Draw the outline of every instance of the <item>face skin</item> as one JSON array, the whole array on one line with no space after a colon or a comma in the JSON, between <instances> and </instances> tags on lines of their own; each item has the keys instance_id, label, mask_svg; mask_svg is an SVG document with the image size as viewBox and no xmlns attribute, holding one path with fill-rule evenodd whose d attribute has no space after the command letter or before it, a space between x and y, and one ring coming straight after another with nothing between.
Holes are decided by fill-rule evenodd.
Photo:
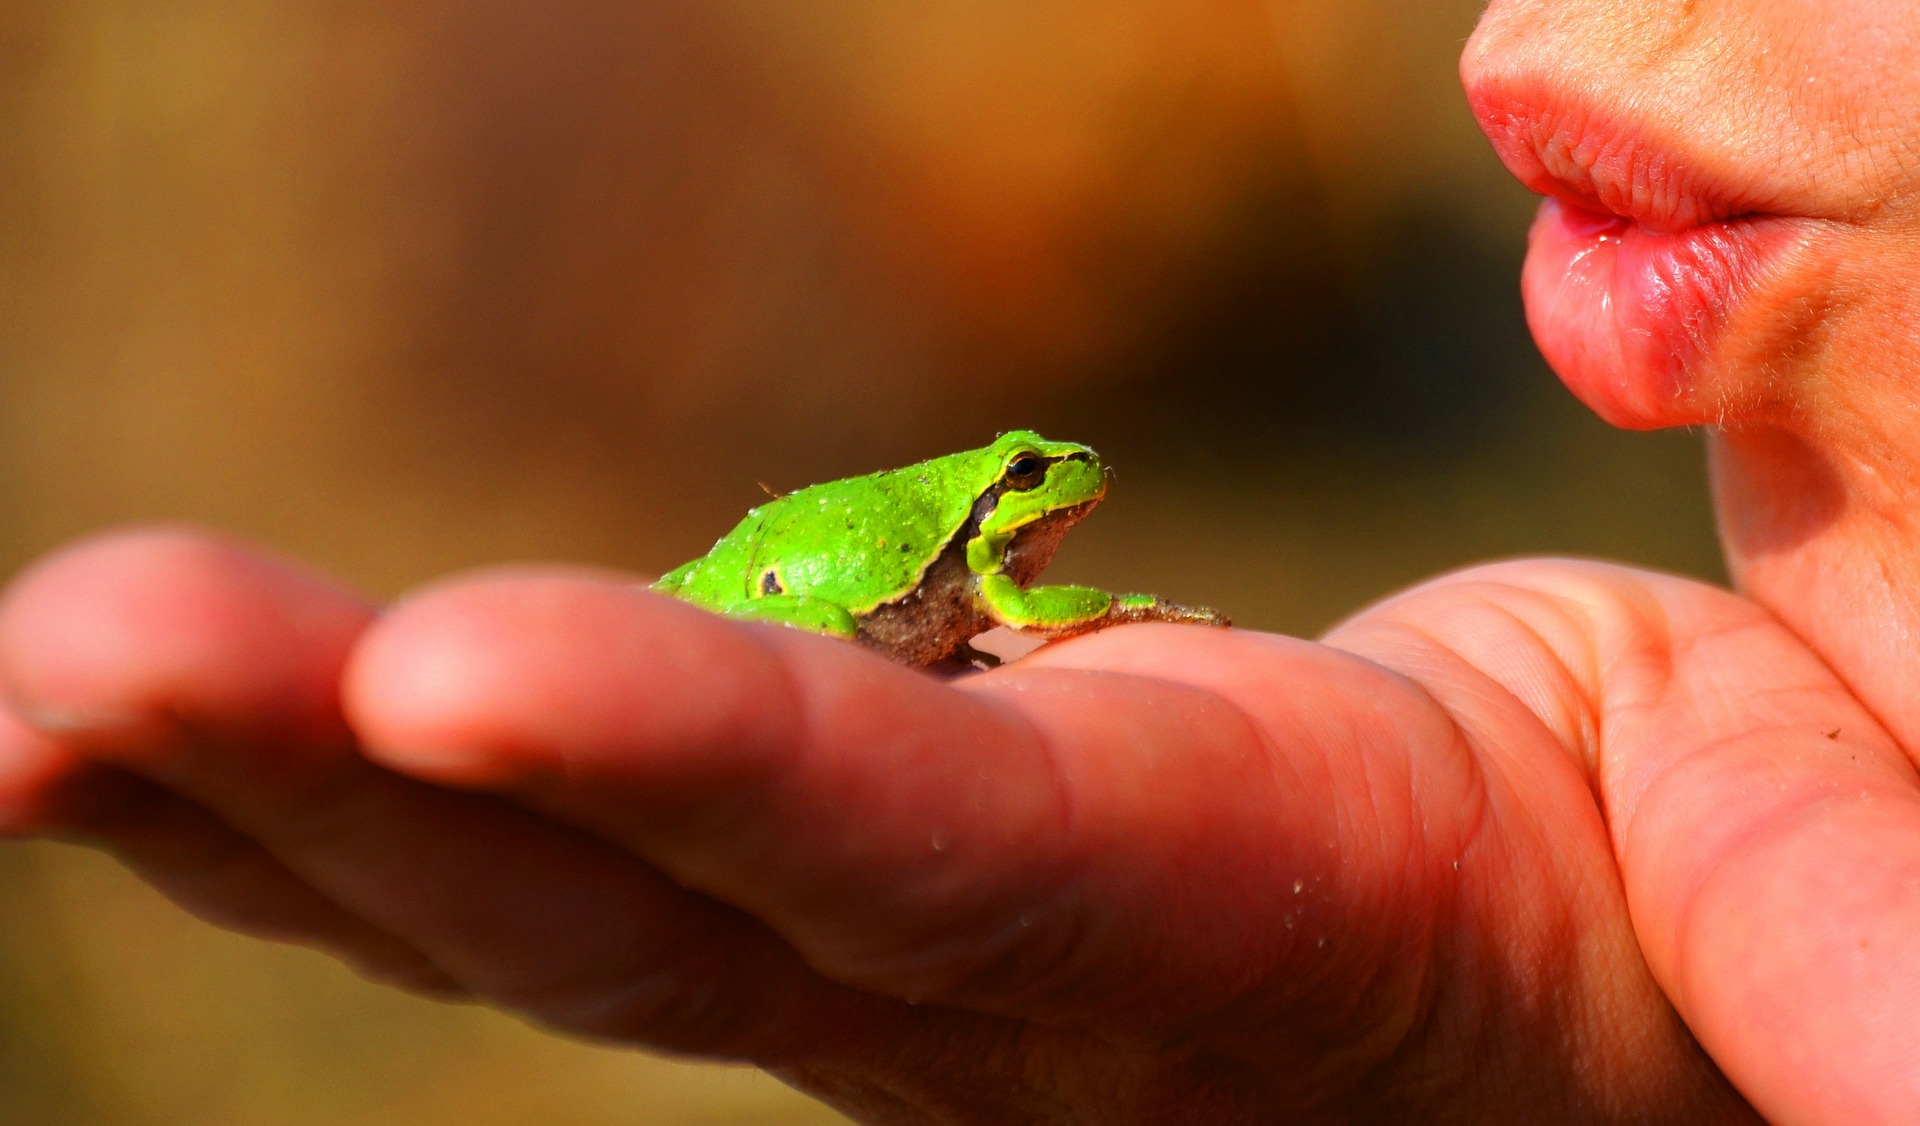
<instances>
[{"instance_id":1,"label":"face skin","mask_svg":"<svg viewBox=\"0 0 1920 1126\"><path fill-rule=\"evenodd\" d=\"M1708 424L1723 537L1737 586L1778 615L1838 670L1911 751L1920 747L1920 698L1911 691L1914 634L1920 629L1920 351L1920 10L1902 0L1495 0L1468 47L1461 65L1469 100L1499 154L1521 180L1549 197L1535 225L1522 287L1539 347L1571 389L1609 422L1636 428Z\"/></svg>"}]
</instances>

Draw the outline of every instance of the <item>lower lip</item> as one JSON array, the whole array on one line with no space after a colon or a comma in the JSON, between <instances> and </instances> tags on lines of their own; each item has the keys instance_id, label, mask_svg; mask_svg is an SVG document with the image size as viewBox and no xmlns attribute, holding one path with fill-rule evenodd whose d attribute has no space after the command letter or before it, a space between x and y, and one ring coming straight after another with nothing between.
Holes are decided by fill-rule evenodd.
<instances>
[{"instance_id":1,"label":"lower lip","mask_svg":"<svg viewBox=\"0 0 1920 1126\"><path fill-rule=\"evenodd\" d=\"M1522 283L1528 322L1542 353L1571 390L1610 423L1640 429L1705 421L1693 391L1700 366L1713 358L1734 312L1765 279L1768 269L1801 238L1790 219L1746 218L1715 222L1676 233L1657 233L1618 216L1590 211L1550 198L1544 202L1532 228Z\"/></svg>"}]
</instances>

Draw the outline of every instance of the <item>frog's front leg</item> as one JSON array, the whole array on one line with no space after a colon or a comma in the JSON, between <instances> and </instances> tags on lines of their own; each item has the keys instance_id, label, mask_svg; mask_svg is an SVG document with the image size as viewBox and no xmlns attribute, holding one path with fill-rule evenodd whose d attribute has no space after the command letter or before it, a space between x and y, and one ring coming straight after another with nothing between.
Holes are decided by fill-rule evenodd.
<instances>
[{"instance_id":1,"label":"frog's front leg","mask_svg":"<svg viewBox=\"0 0 1920 1126\"><path fill-rule=\"evenodd\" d=\"M1154 621L1227 626L1227 618L1213 610L1179 605L1150 595L1115 595L1093 588L1066 585L1044 586L1022 589L1005 573L980 576L978 590L993 619L1020 632L1046 637L1063 638L1123 623Z\"/></svg>"},{"instance_id":2,"label":"frog's front leg","mask_svg":"<svg viewBox=\"0 0 1920 1126\"><path fill-rule=\"evenodd\" d=\"M736 619L766 622L851 639L858 635L858 626L850 612L841 605L824 599L802 595L778 594L753 599L725 608L724 615Z\"/></svg>"}]
</instances>

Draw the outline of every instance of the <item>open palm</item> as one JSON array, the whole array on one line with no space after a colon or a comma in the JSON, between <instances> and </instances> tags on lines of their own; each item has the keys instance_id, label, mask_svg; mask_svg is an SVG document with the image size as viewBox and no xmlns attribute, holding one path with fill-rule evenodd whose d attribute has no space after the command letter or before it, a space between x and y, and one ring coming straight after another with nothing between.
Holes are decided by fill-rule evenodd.
<instances>
[{"instance_id":1,"label":"open palm","mask_svg":"<svg viewBox=\"0 0 1920 1126\"><path fill-rule=\"evenodd\" d=\"M186 907L229 927L329 948L378 979L492 1000L567 1031L679 1052L751 1060L871 1121L1239 1121L1261 1116L1519 1121L1750 1115L1674 1009L1750 1098L1781 1117L1845 1114L1911 1096L1910 1037L1826 1044L1816 1013L1896 1016L1920 927L1889 889L1920 863L1915 771L1836 679L1766 614L1723 590L1620 568L1550 561L1507 564L1443 579L1365 613L1318 644L1244 631L1136 625L1057 645L987 675L942 683L830 638L718 619L612 575L556 570L482 574L420 593L384 615L314 575L198 532L128 532L69 549L19 579L0 614L0 668L15 714L0 717L0 804L15 830L101 842ZM1818 1090L1793 1078L1810 1055L1837 1074Z\"/></svg>"}]
</instances>

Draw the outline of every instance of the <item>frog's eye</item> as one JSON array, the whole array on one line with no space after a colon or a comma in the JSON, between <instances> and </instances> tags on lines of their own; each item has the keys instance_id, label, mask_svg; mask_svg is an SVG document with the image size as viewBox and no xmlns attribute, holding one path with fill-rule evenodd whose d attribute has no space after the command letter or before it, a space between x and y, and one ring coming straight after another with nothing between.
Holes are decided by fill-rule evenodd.
<instances>
[{"instance_id":1,"label":"frog's eye","mask_svg":"<svg viewBox=\"0 0 1920 1126\"><path fill-rule=\"evenodd\" d=\"M1017 490L1027 490L1039 485L1044 478L1047 464L1040 455L1030 452L1024 452L1015 456L1008 464L1003 476L1006 487Z\"/></svg>"}]
</instances>

